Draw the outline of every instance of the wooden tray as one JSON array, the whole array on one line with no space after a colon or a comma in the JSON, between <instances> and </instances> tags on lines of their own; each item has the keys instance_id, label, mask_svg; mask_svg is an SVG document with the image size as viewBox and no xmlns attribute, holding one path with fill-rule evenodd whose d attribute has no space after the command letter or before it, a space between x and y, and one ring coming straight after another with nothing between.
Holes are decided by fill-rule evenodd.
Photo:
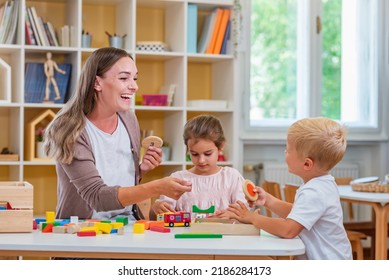
<instances>
[{"instance_id":1,"label":"wooden tray","mask_svg":"<svg viewBox=\"0 0 389 280\"><path fill-rule=\"evenodd\" d=\"M351 182L351 184L353 191L366 192L386 193L389 193L389 185L387 184L381 184L378 182L367 183L361 184L355 184Z\"/></svg>"}]
</instances>

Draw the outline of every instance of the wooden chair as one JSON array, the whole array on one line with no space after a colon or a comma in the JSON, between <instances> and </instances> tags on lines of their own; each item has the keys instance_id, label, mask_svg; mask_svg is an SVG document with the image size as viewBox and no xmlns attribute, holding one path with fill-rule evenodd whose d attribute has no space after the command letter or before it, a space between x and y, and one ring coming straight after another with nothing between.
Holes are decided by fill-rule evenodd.
<instances>
[{"instance_id":1,"label":"wooden chair","mask_svg":"<svg viewBox=\"0 0 389 280\"><path fill-rule=\"evenodd\" d=\"M364 260L364 253L363 251L362 240L367 238L366 234L362 233L363 232L352 231L346 230L346 232L352 248L353 258L353 259L360 260Z\"/></svg>"},{"instance_id":2,"label":"wooden chair","mask_svg":"<svg viewBox=\"0 0 389 280\"><path fill-rule=\"evenodd\" d=\"M298 185L286 184L285 183L284 190L284 195L285 201L292 203L294 203L294 201L297 190L299 187Z\"/></svg>"},{"instance_id":3,"label":"wooden chair","mask_svg":"<svg viewBox=\"0 0 389 280\"><path fill-rule=\"evenodd\" d=\"M270 194L279 199L282 199L280 184L276 182L272 182L270 181L264 180L262 184L262 186L266 192ZM272 212L268 209L266 207L266 213L268 217L272 217Z\"/></svg>"}]
</instances>

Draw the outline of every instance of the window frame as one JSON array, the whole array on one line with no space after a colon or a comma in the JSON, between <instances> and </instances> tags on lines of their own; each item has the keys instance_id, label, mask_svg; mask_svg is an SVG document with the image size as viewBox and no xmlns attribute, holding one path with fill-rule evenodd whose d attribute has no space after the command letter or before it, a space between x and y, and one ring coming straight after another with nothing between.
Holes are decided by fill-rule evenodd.
<instances>
[{"instance_id":1,"label":"window frame","mask_svg":"<svg viewBox=\"0 0 389 280\"><path fill-rule=\"evenodd\" d=\"M389 4L387 1L373 0L377 2L379 14L377 18L378 30L378 34L382 34L385 36L378 36L377 56L385 59L378 59L377 70L377 91L375 94L378 102L377 109L377 127L367 126L349 126L349 140L362 141L383 141L388 140L388 128L389 124L384 122L389 116L389 105L389 98L388 93L389 85ZM309 9L300 12L310 15L302 20L304 20L310 23L305 30L299 30L299 32L307 32L309 39L301 46L310 54L298 66L298 71L302 71L306 80L309 73L313 73L313 77L308 78L309 82L298 85L299 91L303 96L302 100L306 100L305 108L298 108L297 114L297 118L301 118L307 116L312 117L319 116L321 112L321 50L322 36L316 36L316 16L322 17L322 9L321 0L301 0L305 2L304 9ZM287 127L295 120L264 121L262 125L255 127L250 126L250 56L251 8L251 1L242 0L242 10L247 16L244 17L243 26L242 46L239 52L238 63L240 71L238 71L242 86L242 118L244 123L241 127L241 139L245 140L278 140L285 139ZM318 67L313 67L313 65L318 65Z\"/></svg>"}]
</instances>

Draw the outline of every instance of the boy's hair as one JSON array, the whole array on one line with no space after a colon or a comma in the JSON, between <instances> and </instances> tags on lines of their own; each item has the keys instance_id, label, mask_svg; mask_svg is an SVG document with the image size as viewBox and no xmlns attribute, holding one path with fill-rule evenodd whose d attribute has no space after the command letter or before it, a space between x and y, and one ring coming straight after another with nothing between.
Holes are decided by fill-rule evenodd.
<instances>
[{"instance_id":1,"label":"boy's hair","mask_svg":"<svg viewBox=\"0 0 389 280\"><path fill-rule=\"evenodd\" d=\"M191 119L185 124L183 136L184 142L186 146L190 139L194 139L196 143L201 139L204 139L213 141L216 147L219 149L222 147L225 141L225 138L222 126L220 121L217 117L210 115L200 115Z\"/></svg>"},{"instance_id":2,"label":"boy's hair","mask_svg":"<svg viewBox=\"0 0 389 280\"><path fill-rule=\"evenodd\" d=\"M302 158L310 158L324 171L330 171L337 163L341 161L346 150L347 143L346 138L347 132L345 126L342 125L330 119L322 117L315 118L306 118L295 122L288 130L288 140L294 144L298 155Z\"/></svg>"}]
</instances>

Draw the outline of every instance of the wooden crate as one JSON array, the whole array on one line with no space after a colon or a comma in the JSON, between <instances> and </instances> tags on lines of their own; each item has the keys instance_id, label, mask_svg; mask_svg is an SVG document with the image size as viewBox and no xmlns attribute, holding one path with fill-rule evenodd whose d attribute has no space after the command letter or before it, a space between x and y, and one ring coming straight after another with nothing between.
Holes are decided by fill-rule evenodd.
<instances>
[{"instance_id":1,"label":"wooden crate","mask_svg":"<svg viewBox=\"0 0 389 280\"><path fill-rule=\"evenodd\" d=\"M196 219L194 223L191 223L190 231L193 232L211 233L229 235L255 235L260 236L260 229L251 224L232 223L232 221L227 219L209 218L205 218L203 219Z\"/></svg>"},{"instance_id":2,"label":"wooden crate","mask_svg":"<svg viewBox=\"0 0 389 280\"><path fill-rule=\"evenodd\" d=\"M33 229L33 187L30 183L26 182L0 182L0 202L5 203L9 203L12 209L10 210L0 210L0 233L11 232L31 232Z\"/></svg>"}]
</instances>

